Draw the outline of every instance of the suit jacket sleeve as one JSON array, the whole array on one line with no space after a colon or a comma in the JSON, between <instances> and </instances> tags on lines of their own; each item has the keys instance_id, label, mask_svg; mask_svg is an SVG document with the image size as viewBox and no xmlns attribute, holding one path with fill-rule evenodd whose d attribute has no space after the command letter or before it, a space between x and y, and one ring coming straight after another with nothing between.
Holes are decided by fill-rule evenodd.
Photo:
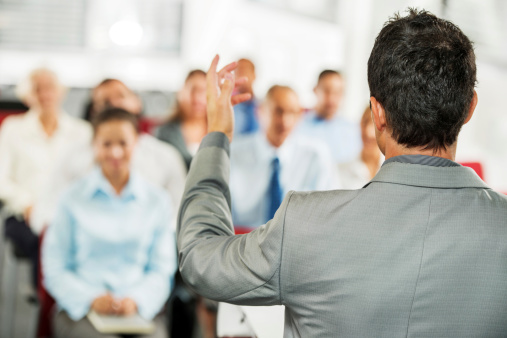
<instances>
[{"instance_id":1,"label":"suit jacket sleeve","mask_svg":"<svg viewBox=\"0 0 507 338\"><path fill-rule=\"evenodd\" d=\"M246 235L234 235L231 213L231 204L228 184L229 176L229 141L224 134L215 132L206 136L191 165L180 209L178 223L178 240L179 266L183 278L194 291L210 299L242 305L278 305L283 303L280 285L280 269L282 261L282 245L285 215L290 200L291 192L287 196L273 219L266 224Z\"/></svg>"}]
</instances>

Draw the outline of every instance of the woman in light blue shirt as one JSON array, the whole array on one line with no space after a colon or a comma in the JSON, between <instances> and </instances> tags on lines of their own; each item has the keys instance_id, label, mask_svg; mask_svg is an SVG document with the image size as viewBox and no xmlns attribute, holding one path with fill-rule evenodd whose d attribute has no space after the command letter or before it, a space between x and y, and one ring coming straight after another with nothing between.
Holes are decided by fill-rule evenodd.
<instances>
[{"instance_id":1,"label":"woman in light blue shirt","mask_svg":"<svg viewBox=\"0 0 507 338\"><path fill-rule=\"evenodd\" d=\"M173 277L176 270L176 259L175 236L170 224L172 213L170 200L166 192L152 185L130 170L130 160L137 141L137 125L132 115L122 109L111 109L100 114L94 122L94 148L98 166L91 174L77 182L63 195L55 220L48 229L43 244L42 258L45 287L55 299L59 309L54 318L53 330L56 337L118 337L114 335L104 335L97 332L85 316L91 311L107 315L129 316L136 313L149 320L154 320L157 327L155 333L146 337L166 337L165 327L159 313L168 297L173 284Z\"/></svg>"}]
</instances>

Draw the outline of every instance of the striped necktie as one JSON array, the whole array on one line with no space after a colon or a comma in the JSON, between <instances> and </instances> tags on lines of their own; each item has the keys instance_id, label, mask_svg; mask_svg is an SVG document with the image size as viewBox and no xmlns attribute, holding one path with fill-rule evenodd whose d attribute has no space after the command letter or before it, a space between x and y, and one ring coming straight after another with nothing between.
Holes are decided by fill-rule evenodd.
<instances>
[{"instance_id":1,"label":"striped necktie","mask_svg":"<svg viewBox=\"0 0 507 338\"><path fill-rule=\"evenodd\" d=\"M283 192L280 181L280 162L278 157L274 157L272 164L272 174L269 186L269 203L268 208L267 221L272 219L280 206L283 198Z\"/></svg>"}]
</instances>

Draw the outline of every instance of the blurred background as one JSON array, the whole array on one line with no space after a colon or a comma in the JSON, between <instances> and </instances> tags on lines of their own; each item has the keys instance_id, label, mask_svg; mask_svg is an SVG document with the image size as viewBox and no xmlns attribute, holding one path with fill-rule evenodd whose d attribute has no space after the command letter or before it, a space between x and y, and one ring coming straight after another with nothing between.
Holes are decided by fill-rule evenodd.
<instances>
[{"instance_id":1,"label":"blurred background","mask_svg":"<svg viewBox=\"0 0 507 338\"><path fill-rule=\"evenodd\" d=\"M346 78L345 102L340 114L357 121L368 101L368 88L366 78L366 63L376 35L389 16L410 6L424 8L457 24L475 43L477 55L479 104L471 124L464 126L458 151L458 161L480 161L484 167L486 181L494 188L507 192L507 158L505 148L507 144L507 116L503 111L504 90L507 86L507 3L501 0L312 0L0 0L0 102L16 101L14 86L34 68L43 66L53 69L69 89L64 107L72 115L81 116L91 88L105 77L119 78L142 96L147 116L167 116L176 91L180 88L188 71L194 68L206 69L215 53L221 54L223 63L243 57L251 58L257 66L256 94L262 96L273 83L288 84L296 88L306 108L314 104L313 88L320 71L326 68L342 70Z\"/></svg>"},{"instance_id":2,"label":"blurred background","mask_svg":"<svg viewBox=\"0 0 507 338\"><path fill-rule=\"evenodd\" d=\"M253 92L261 99L273 84L288 85L295 89L305 107L309 109L315 105L314 89L319 73L325 69L339 70L345 78L344 102L338 114L358 124L369 99L366 68L368 58L376 36L385 22L396 12L403 13L407 7L422 8L454 22L474 41L477 55L479 104L471 122L463 127L458 146L457 161L481 164L485 181L494 189L507 193L507 115L504 102L507 83L507 0L207 0L0 0L0 123L8 114L27 110L18 97L18 87L33 69L43 67L54 70L67 89L64 108L71 116L83 117L93 89L104 78L117 78L141 96L144 116L166 122L175 104L176 94L182 87L188 72L197 68L206 70L215 54L220 54L222 65L240 58L248 58L254 62L257 74ZM15 337L24 337L38 317L23 300L17 305L22 315L15 318ZM30 294L31 288L21 284L23 294ZM28 281L28 268L20 280ZM5 285L3 295L11 292ZM0 317L7 312L1 306Z\"/></svg>"}]
</instances>

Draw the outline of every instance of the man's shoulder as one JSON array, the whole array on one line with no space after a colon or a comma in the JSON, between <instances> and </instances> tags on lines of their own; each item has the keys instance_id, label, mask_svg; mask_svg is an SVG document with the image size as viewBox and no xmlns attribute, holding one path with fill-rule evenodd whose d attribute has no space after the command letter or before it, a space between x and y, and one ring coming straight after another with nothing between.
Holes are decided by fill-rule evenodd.
<instances>
[{"instance_id":1,"label":"man's shoulder","mask_svg":"<svg viewBox=\"0 0 507 338\"><path fill-rule=\"evenodd\" d=\"M13 114L5 118L0 127L0 132L5 136L9 135L9 137L13 137L17 138L16 136L24 137L23 134L26 129L25 126L29 119L29 112L21 114Z\"/></svg>"},{"instance_id":2,"label":"man's shoulder","mask_svg":"<svg viewBox=\"0 0 507 338\"><path fill-rule=\"evenodd\" d=\"M81 118L70 115L67 113L62 113L62 118L66 120L66 122L70 124L73 128L83 130L89 132L93 129L92 128L91 124L87 121Z\"/></svg>"},{"instance_id":3,"label":"man's shoulder","mask_svg":"<svg viewBox=\"0 0 507 338\"><path fill-rule=\"evenodd\" d=\"M180 157L178 150L172 145L162 141L149 134L141 134L138 143L138 147L140 151L154 152L157 154L175 157Z\"/></svg>"},{"instance_id":4,"label":"man's shoulder","mask_svg":"<svg viewBox=\"0 0 507 338\"><path fill-rule=\"evenodd\" d=\"M170 136L176 132L179 132L181 127L181 123L176 121L170 121L160 125L157 129L157 133L155 134L159 135Z\"/></svg>"},{"instance_id":5,"label":"man's shoulder","mask_svg":"<svg viewBox=\"0 0 507 338\"><path fill-rule=\"evenodd\" d=\"M60 200L60 204L64 205L69 206L73 204L77 201L79 203L86 199L87 192L89 192L90 183L91 177L90 178L91 173L90 173L77 179L73 181L61 192L59 200Z\"/></svg>"},{"instance_id":6,"label":"man's shoulder","mask_svg":"<svg viewBox=\"0 0 507 338\"><path fill-rule=\"evenodd\" d=\"M135 175L136 183L140 185L148 205L153 206L157 209L158 207L167 208L171 206L170 196L166 190L155 184L149 181L141 174L137 172L133 172L132 174Z\"/></svg>"},{"instance_id":7,"label":"man's shoulder","mask_svg":"<svg viewBox=\"0 0 507 338\"><path fill-rule=\"evenodd\" d=\"M287 194L290 195L289 208L294 210L294 212L301 213L305 213L305 210L323 210L327 208L334 209L353 200L359 195L364 192L364 189L347 190L339 189L334 190L316 191L291 191Z\"/></svg>"}]
</instances>

